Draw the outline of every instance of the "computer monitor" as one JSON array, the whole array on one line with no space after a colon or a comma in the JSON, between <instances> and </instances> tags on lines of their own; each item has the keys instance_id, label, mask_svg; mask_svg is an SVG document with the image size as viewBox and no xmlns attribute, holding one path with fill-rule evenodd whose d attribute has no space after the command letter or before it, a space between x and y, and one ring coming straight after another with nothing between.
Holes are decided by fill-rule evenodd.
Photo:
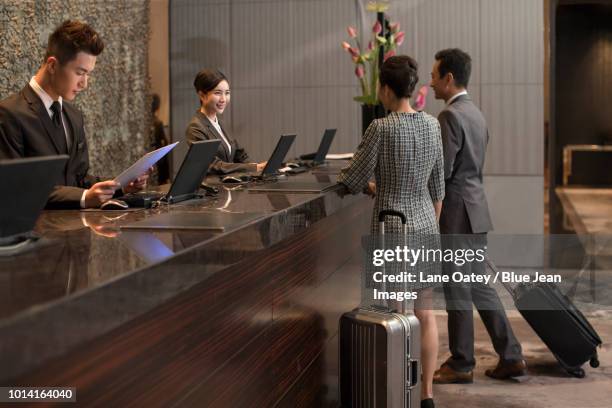
<instances>
[{"instance_id":1,"label":"computer monitor","mask_svg":"<svg viewBox=\"0 0 612 408\"><path fill-rule=\"evenodd\" d=\"M322 164L325 160L327 153L328 153L332 143L337 130L335 129L326 129L320 143L319 147L313 160L313 164L316 165Z\"/></svg>"},{"instance_id":2,"label":"computer monitor","mask_svg":"<svg viewBox=\"0 0 612 408\"><path fill-rule=\"evenodd\" d=\"M275 148L266 165L262 171L261 175L262 177L274 175L278 173L278 169L282 167L282 163L286 156L290 148L296 137L295 133L290 135L282 135L279 140Z\"/></svg>"},{"instance_id":3,"label":"computer monitor","mask_svg":"<svg viewBox=\"0 0 612 408\"><path fill-rule=\"evenodd\" d=\"M208 140L206 141L198 141L191 143L186 156L166 196L166 200L173 203L190 199L197 195L200 185L206 174L210 165L213 160L221 142L220 140Z\"/></svg>"},{"instance_id":4,"label":"computer monitor","mask_svg":"<svg viewBox=\"0 0 612 408\"><path fill-rule=\"evenodd\" d=\"M20 240L19 237L29 233L33 228L41 210L45 207L49 196L54 186L62 184L62 174L68 160L68 155L57 155L8 160L0 160L0 178L3 188L3 198L0 202L0 245L10 245Z\"/></svg>"}]
</instances>

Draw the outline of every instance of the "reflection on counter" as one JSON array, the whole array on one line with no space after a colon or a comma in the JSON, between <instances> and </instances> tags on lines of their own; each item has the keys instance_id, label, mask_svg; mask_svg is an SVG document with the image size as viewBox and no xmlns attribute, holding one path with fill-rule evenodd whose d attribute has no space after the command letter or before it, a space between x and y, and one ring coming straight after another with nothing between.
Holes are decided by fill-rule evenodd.
<instances>
[{"instance_id":1,"label":"reflection on counter","mask_svg":"<svg viewBox=\"0 0 612 408\"><path fill-rule=\"evenodd\" d=\"M136 231L123 231L119 237L123 244L128 247L142 259L148 263L156 263L171 257L174 253L160 238L156 237L153 233ZM166 234L167 237L170 234Z\"/></svg>"},{"instance_id":2,"label":"reflection on counter","mask_svg":"<svg viewBox=\"0 0 612 408\"><path fill-rule=\"evenodd\" d=\"M225 264L233 262L241 256L273 245L287 236L304 229L342 206L342 199L332 192L326 195L269 193L265 194L251 194L245 189L234 190L222 188L218 196L191 200L173 205L163 205L153 209L132 211L84 211L70 210L43 211L36 224L35 232L43 237L35 248L15 256L0 257L0 319L11 316L35 306L41 306L49 302L96 287L141 268L165 261L178 252L204 243L222 235L221 231L191 231L187 230L149 231L130 231L120 229L127 224L150 219L159 214L198 214L219 212L223 214L256 214L260 219L247 230L237 232L232 244L226 244L221 247L212 246L207 258L209 263L212 258L215 264ZM303 180L313 179L312 175L302 175Z\"/></svg>"}]
</instances>

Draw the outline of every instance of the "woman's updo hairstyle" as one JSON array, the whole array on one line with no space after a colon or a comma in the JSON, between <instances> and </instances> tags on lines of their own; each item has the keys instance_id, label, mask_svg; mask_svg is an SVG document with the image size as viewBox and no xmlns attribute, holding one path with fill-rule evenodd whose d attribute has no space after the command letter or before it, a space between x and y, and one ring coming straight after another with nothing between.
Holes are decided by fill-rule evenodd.
<instances>
[{"instance_id":1,"label":"woman's updo hairstyle","mask_svg":"<svg viewBox=\"0 0 612 408\"><path fill-rule=\"evenodd\" d=\"M202 69L196 76L194 82L194 86L196 91L200 92L207 93L215 89L215 88L220 82L224 80L229 82L224 74L220 70Z\"/></svg>"},{"instance_id":2,"label":"woman's updo hairstyle","mask_svg":"<svg viewBox=\"0 0 612 408\"><path fill-rule=\"evenodd\" d=\"M410 98L418 81L418 64L412 57L404 55L390 57L383 63L380 74L380 83L381 87L387 85L393 92L397 98Z\"/></svg>"}]
</instances>

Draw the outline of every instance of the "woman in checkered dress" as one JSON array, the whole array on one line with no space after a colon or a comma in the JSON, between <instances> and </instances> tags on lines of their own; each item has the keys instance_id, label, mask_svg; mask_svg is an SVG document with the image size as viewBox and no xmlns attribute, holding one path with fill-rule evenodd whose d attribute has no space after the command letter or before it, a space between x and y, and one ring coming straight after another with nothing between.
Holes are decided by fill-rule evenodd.
<instances>
[{"instance_id":1,"label":"woman in checkered dress","mask_svg":"<svg viewBox=\"0 0 612 408\"><path fill-rule=\"evenodd\" d=\"M444 169L440 127L437 119L423 112L417 112L411 107L409 99L418 80L416 61L409 56L395 56L386 60L381 69L379 97L386 110L391 111L387 117L374 120L368 128L349 166L342 171L339 180L353 195L365 190L376 197L371 226L372 234L378 234L378 215L381 210L397 210L406 215L408 234L429 236L439 233L438 220L444 195ZM415 313L421 324L423 377L422 396L422 406L433 407L432 392L433 375L436 365L438 342L437 328L431 307L432 289L421 283L410 288L419 292L415 304ZM403 233L401 223L396 217L385 223L385 233ZM377 183L368 183L373 173Z\"/></svg>"},{"instance_id":2,"label":"woman in checkered dress","mask_svg":"<svg viewBox=\"0 0 612 408\"><path fill-rule=\"evenodd\" d=\"M372 234L378 233L378 213L386 208L400 211L407 216L407 228L409 233L438 234L439 230L436 215L439 211L444 194L444 172L440 128L437 119L424 112L417 112L408 107L405 111L391 111L387 117L374 120L368 128L349 166L343 170L338 181L345 185L351 193L355 194L367 189L369 180L374 173L376 194L371 227ZM402 233L401 224L398 218L390 218L385 225L385 233ZM392 91L389 87L382 85L380 91L380 98ZM409 107L409 100L405 97L405 104ZM381 84L384 77L381 71Z\"/></svg>"}]
</instances>

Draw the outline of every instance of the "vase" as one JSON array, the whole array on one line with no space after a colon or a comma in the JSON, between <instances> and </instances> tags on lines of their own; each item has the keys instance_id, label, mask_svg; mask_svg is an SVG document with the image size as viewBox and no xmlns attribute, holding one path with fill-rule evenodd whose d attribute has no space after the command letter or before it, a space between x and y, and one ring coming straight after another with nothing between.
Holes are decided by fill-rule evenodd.
<instances>
[{"instance_id":1,"label":"vase","mask_svg":"<svg viewBox=\"0 0 612 408\"><path fill-rule=\"evenodd\" d=\"M362 135L364 134L370 124L374 119L386 117L386 113L384 108L382 104L374 105L368 105L364 104L361 105L362 111Z\"/></svg>"}]
</instances>

